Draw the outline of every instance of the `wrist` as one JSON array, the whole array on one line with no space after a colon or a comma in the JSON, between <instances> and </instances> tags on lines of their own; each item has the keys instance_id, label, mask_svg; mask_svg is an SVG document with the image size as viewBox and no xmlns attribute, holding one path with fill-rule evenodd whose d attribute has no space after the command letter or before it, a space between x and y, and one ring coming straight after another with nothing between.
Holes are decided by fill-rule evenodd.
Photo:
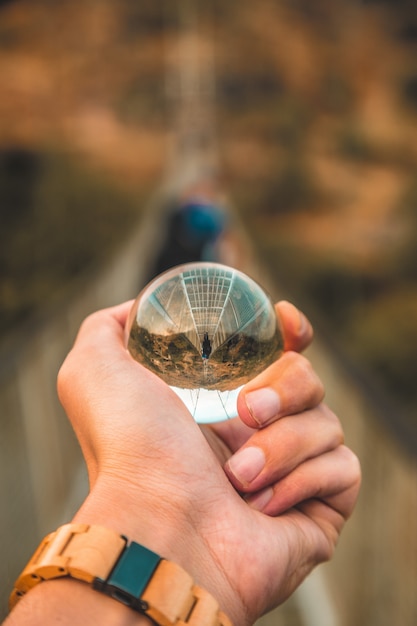
<instances>
[{"instance_id":1,"label":"wrist","mask_svg":"<svg viewBox=\"0 0 417 626\"><path fill-rule=\"evenodd\" d=\"M149 498L149 489L141 490L137 485L120 477L101 475L97 480L90 494L74 517L73 522L104 526L146 547L166 559L178 564L192 577L196 584L208 591L218 602L221 609L232 619L233 623L243 623L236 616L241 614L241 605L223 570L208 548L198 520L201 516L188 498L185 503L181 495L174 497L171 491L164 497L160 494L154 498Z\"/></svg>"},{"instance_id":2,"label":"wrist","mask_svg":"<svg viewBox=\"0 0 417 626\"><path fill-rule=\"evenodd\" d=\"M105 527L80 523L70 523L62 526L44 538L17 580L10 598L10 608L14 607L24 596L34 599L33 588L43 583L59 579L63 582L81 581L93 589L115 600L124 607L132 608L135 617L117 609L112 605L113 613L119 614L124 623L135 624L138 613L161 625L176 624L199 624L203 621L217 626L232 626L231 622L221 609L213 596L196 584L188 573L176 563L162 558L142 545L132 541ZM53 595L51 605L52 614L47 610L49 621L61 611L66 623L71 623L68 611L68 601L75 594L84 598L83 604L87 604L87 596L80 587L73 587L71 593L68 585L54 588L63 593L64 607ZM105 623L109 622L105 609L106 600L101 600L98 608L106 616ZM90 601L97 605L97 597L90 596ZM117 623L122 623L118 618Z\"/></svg>"},{"instance_id":3,"label":"wrist","mask_svg":"<svg viewBox=\"0 0 417 626\"><path fill-rule=\"evenodd\" d=\"M168 559L174 560L175 555L182 553L181 537L189 533L183 504L176 501L178 505L174 506L167 499L160 496L154 499L148 495L148 491L142 490L135 484L118 476L109 476L101 474L96 480L94 486L80 508L74 516L72 522L104 526L132 540L145 546Z\"/></svg>"},{"instance_id":4,"label":"wrist","mask_svg":"<svg viewBox=\"0 0 417 626\"><path fill-rule=\"evenodd\" d=\"M63 578L44 581L30 590L9 615L4 626L46 626L59 623L63 626L74 626L74 624L117 624L121 626L152 626L152 621L145 616L133 611L119 602L96 591L89 585L74 579Z\"/></svg>"}]
</instances>

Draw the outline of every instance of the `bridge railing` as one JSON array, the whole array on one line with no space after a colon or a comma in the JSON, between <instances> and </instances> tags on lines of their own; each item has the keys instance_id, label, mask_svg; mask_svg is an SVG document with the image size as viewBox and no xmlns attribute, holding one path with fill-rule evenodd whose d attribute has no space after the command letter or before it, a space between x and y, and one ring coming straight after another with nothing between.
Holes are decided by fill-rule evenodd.
<instances>
[{"instance_id":1,"label":"bridge railing","mask_svg":"<svg viewBox=\"0 0 417 626\"><path fill-rule=\"evenodd\" d=\"M409 626L417 623L417 457L395 437L395 427L389 428L381 412L358 386L356 379L349 374L341 361L336 359L333 350L318 340L310 352L310 357L325 383L328 403L342 420L347 443L360 458L363 476L361 492L356 510L346 526L333 560L321 569L338 618L337 625L348 626L354 624L370 626L388 626L394 623ZM394 413L390 417L394 425L396 417Z\"/></svg>"}]
</instances>

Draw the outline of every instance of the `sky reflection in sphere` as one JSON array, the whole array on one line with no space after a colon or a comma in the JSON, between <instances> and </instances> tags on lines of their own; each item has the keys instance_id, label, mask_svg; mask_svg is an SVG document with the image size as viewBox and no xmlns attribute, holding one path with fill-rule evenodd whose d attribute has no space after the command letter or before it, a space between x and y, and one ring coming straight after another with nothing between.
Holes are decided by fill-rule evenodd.
<instances>
[{"instance_id":1,"label":"sky reflection in sphere","mask_svg":"<svg viewBox=\"0 0 417 626\"><path fill-rule=\"evenodd\" d=\"M215 422L237 416L236 401L241 386L262 371L279 356L283 348L283 341L277 317L271 300L257 283L238 270L214 263L190 263L170 269L152 281L140 294L132 307L127 326L127 347L133 358L161 377L182 399L198 423Z\"/></svg>"}]
</instances>

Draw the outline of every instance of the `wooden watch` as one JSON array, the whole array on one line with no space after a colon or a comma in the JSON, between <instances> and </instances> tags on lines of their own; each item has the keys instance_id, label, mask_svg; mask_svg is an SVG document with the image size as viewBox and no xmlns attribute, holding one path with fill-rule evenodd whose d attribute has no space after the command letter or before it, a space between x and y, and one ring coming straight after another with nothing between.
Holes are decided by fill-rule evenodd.
<instances>
[{"instance_id":1,"label":"wooden watch","mask_svg":"<svg viewBox=\"0 0 417 626\"><path fill-rule=\"evenodd\" d=\"M217 602L208 592L194 584L190 575L178 565L161 557L138 543L130 542L126 538L107 528L82 524L66 524L46 536L19 577L11 594L9 603L10 609L33 587L44 580L66 577L71 577L91 584L93 588L106 594L148 617L161 626L232 626L231 620L219 609Z\"/></svg>"}]
</instances>

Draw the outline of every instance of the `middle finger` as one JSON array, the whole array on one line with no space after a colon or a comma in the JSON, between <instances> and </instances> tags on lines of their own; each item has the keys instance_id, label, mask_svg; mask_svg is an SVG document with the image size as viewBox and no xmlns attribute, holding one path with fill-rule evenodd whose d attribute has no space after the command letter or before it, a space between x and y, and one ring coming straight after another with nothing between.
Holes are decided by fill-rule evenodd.
<instances>
[{"instance_id":1,"label":"middle finger","mask_svg":"<svg viewBox=\"0 0 417 626\"><path fill-rule=\"evenodd\" d=\"M343 431L339 420L326 405L321 404L315 408L293 416L286 417L272 424L267 428L256 431L239 451L229 459L225 466L225 470L231 482L238 491L246 493L253 493L283 478L308 459L318 456L335 448L343 442Z\"/></svg>"},{"instance_id":2,"label":"middle finger","mask_svg":"<svg viewBox=\"0 0 417 626\"><path fill-rule=\"evenodd\" d=\"M297 413L316 406L324 399L324 387L308 360L298 353L290 351L285 353L269 367L246 385L240 393L238 399L238 410L240 418L246 425L255 428L262 428L284 416Z\"/></svg>"}]
</instances>

